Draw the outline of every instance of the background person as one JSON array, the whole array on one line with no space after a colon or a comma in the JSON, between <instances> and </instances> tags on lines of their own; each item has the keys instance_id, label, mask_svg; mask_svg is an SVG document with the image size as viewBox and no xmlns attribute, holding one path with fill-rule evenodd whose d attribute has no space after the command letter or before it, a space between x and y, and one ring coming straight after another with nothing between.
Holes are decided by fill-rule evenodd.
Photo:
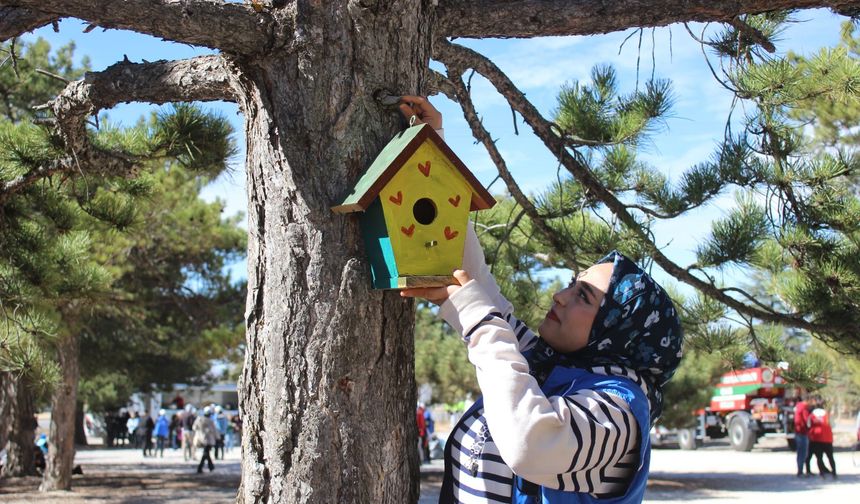
<instances>
[{"instance_id":1,"label":"background person","mask_svg":"<svg viewBox=\"0 0 860 504\"><path fill-rule=\"evenodd\" d=\"M214 422L211 417L212 413L212 409L208 406L203 409L203 415L197 417L193 425L195 444L203 447L203 454L197 468L197 473L202 473L204 463L208 463L208 467L210 472L214 470L214 465L211 456L211 451L217 439L217 429Z\"/></svg>"},{"instance_id":2,"label":"background person","mask_svg":"<svg viewBox=\"0 0 860 504\"><path fill-rule=\"evenodd\" d=\"M196 451L194 445L194 437L193 426L196 419L195 411L193 405L187 404L183 413L180 421L182 428L182 434L181 439L184 461L192 460L196 460Z\"/></svg>"},{"instance_id":3,"label":"background person","mask_svg":"<svg viewBox=\"0 0 860 504\"><path fill-rule=\"evenodd\" d=\"M802 477L804 473L803 470L805 466L807 476L811 474L809 456L809 440L808 436L809 424L809 413L806 400L804 395L799 395L798 401L795 405L794 417L795 437L797 472L797 477Z\"/></svg>"},{"instance_id":4,"label":"background person","mask_svg":"<svg viewBox=\"0 0 860 504\"><path fill-rule=\"evenodd\" d=\"M135 448L140 448L137 432L139 426L140 420L136 411L132 411L134 412L130 412L129 417L126 421L126 429L128 434L129 444Z\"/></svg>"},{"instance_id":5,"label":"background person","mask_svg":"<svg viewBox=\"0 0 860 504\"><path fill-rule=\"evenodd\" d=\"M824 407L824 402L820 397L816 397L812 405L812 410L809 415L809 429L808 433L809 443L809 454L807 458L807 468L809 465L809 461L814 454L820 474L822 478L829 474L835 479L837 476L835 462L833 454L833 435L828 412ZM825 454L829 460L830 469L827 468L823 460Z\"/></svg>"},{"instance_id":6,"label":"background person","mask_svg":"<svg viewBox=\"0 0 860 504\"><path fill-rule=\"evenodd\" d=\"M217 429L217 439L215 445L215 458L222 460L224 459L224 452L225 440L228 428L228 421L227 417L223 412L221 405L215 407L214 421Z\"/></svg>"},{"instance_id":7,"label":"background person","mask_svg":"<svg viewBox=\"0 0 860 504\"><path fill-rule=\"evenodd\" d=\"M170 431L170 422L166 416L166 411L162 408L159 412L159 415L155 423L154 430L154 434L156 438L156 451L162 459L163 457L164 447L169 437Z\"/></svg>"}]
</instances>

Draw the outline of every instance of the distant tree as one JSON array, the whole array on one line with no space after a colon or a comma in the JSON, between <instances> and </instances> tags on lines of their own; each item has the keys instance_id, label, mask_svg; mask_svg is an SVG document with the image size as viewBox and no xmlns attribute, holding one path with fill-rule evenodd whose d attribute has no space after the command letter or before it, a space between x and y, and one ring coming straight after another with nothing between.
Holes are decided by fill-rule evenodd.
<instances>
[{"instance_id":1,"label":"distant tree","mask_svg":"<svg viewBox=\"0 0 860 504\"><path fill-rule=\"evenodd\" d=\"M18 476L33 473L34 428L33 421L37 403L45 399L50 387L59 380L59 368L47 349L53 340L56 328L56 313L41 309L51 303L43 298L73 299L90 291L99 284L96 271L76 261L85 237L81 234L60 234L71 227L71 213L43 189L31 189L26 198L12 198L10 193L26 184L26 178L14 164L15 156L50 157L53 147L43 144L44 149L27 150L29 145L25 140L39 135L38 128L26 125L34 118L33 107L48 101L62 89L66 80L78 79L90 66L86 57L78 68L73 65L74 44L62 47L52 54L46 41L39 40L32 44L0 44L0 94L3 98L0 104L0 145L22 141L0 152L0 313L0 400L4 407L0 408L0 440L9 454L4 474ZM39 256L38 249L51 251L51 258ZM31 219L22 217L37 208L38 215Z\"/></svg>"},{"instance_id":2,"label":"distant tree","mask_svg":"<svg viewBox=\"0 0 860 504\"><path fill-rule=\"evenodd\" d=\"M433 393L432 397L433 403L456 403L465 399L468 394L477 397L479 389L473 372L467 358L464 346L459 337L426 306L419 306L416 312L415 345L415 376L417 384L430 384Z\"/></svg>"},{"instance_id":3,"label":"distant tree","mask_svg":"<svg viewBox=\"0 0 860 504\"><path fill-rule=\"evenodd\" d=\"M0 299L5 310L1 363L5 372L53 390L50 445L43 489L70 487L81 339L87 344L85 355L95 358L100 340L103 349L120 330L104 331L108 317L137 339L134 365L123 370L129 378L160 377L165 380L202 371L206 358L218 355L219 341L229 333L213 331L222 323L230 324L233 340L241 308L236 303L243 286L233 285L223 273L224 264L240 256L245 245L244 232L236 228L236 219L221 220L221 203L207 204L196 198L202 185L222 172L234 151L229 126L224 119L180 103L172 110L126 129L116 128L104 119L86 134L91 149L69 157L56 147L59 140L50 129L19 120L28 110L10 106L11 114L0 123L0 212ZM33 45L9 45L7 51L15 65L2 68L4 78L13 73L7 103L31 106L41 83L25 84L34 76L50 75L47 45L40 41ZM87 369L90 373L109 372L122 362L120 352L108 352ZM188 340L169 360L166 342L172 333ZM32 447L32 428L13 428L13 433ZM32 404L34 385L16 387L17 397L28 396ZM81 169L69 173L59 168L70 161ZM22 422L32 422L32 406L27 414L17 413ZM38 117L35 121L51 124L56 117ZM63 50L60 56L70 60L71 51ZM33 67L16 64L33 60ZM50 355L55 355L59 366L54 365ZM147 363L147 373L139 371Z\"/></svg>"},{"instance_id":4,"label":"distant tree","mask_svg":"<svg viewBox=\"0 0 860 504\"><path fill-rule=\"evenodd\" d=\"M813 145L841 149L860 147L860 132L857 127L860 116L860 105L854 100L833 100L828 96L812 95L803 100L791 112L792 117L811 125L814 130ZM846 21L842 25L840 43L828 51L847 56L846 62L857 59L860 55L860 39L857 35L857 27L855 23ZM803 67L820 63L817 59L791 54L789 56L792 62ZM848 73L852 71L849 64L828 69L829 71L839 73ZM842 92L849 95L855 93L851 87L845 87Z\"/></svg>"}]
</instances>

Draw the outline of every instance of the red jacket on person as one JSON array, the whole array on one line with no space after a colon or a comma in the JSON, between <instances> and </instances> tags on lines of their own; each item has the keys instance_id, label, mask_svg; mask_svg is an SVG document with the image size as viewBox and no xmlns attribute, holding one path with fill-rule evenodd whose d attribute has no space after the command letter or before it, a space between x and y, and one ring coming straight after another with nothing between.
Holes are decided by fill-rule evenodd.
<instances>
[{"instance_id":1,"label":"red jacket on person","mask_svg":"<svg viewBox=\"0 0 860 504\"><path fill-rule=\"evenodd\" d=\"M833 444L833 435L831 426L829 420L829 413L825 410L817 407L809 416L809 430L808 434L810 442L826 443Z\"/></svg>"},{"instance_id":2,"label":"red jacket on person","mask_svg":"<svg viewBox=\"0 0 860 504\"><path fill-rule=\"evenodd\" d=\"M795 406L794 422L796 434L807 435L809 428L809 414L806 402L804 401L798 401Z\"/></svg>"},{"instance_id":3,"label":"red jacket on person","mask_svg":"<svg viewBox=\"0 0 860 504\"><path fill-rule=\"evenodd\" d=\"M418 432L419 437L424 438L426 431L426 425L424 415L424 408L418 407L416 411L416 421Z\"/></svg>"}]
</instances>

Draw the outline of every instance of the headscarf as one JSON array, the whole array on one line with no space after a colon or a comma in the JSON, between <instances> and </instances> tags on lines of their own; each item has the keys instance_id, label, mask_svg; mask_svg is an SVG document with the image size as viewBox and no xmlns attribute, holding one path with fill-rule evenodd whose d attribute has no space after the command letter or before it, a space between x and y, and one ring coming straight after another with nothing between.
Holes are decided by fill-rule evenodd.
<instances>
[{"instance_id":1,"label":"headscarf","mask_svg":"<svg viewBox=\"0 0 860 504\"><path fill-rule=\"evenodd\" d=\"M576 351L564 354L554 352L543 339L539 340L531 355L532 373L542 382L555 365L586 369L602 366L619 366L625 371L631 371L645 382L651 409L651 420L652 426L662 412L662 388L674 373L681 360L683 335L679 317L669 296L653 279L634 262L619 252L613 251L595 264L614 263L609 285L593 322L586 346Z\"/></svg>"}]
</instances>

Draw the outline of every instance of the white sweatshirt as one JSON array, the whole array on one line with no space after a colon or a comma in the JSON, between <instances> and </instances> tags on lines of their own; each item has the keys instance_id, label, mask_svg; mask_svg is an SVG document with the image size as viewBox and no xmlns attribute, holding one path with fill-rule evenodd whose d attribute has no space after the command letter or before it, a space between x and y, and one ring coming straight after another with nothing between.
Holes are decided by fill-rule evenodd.
<instances>
[{"instance_id":1,"label":"white sweatshirt","mask_svg":"<svg viewBox=\"0 0 860 504\"><path fill-rule=\"evenodd\" d=\"M487 502L502 501L511 494L508 479L512 473L544 487L584 492L597 496L619 495L624 492L638 466L640 430L627 402L620 397L589 389L578 390L569 395L547 397L529 371L529 365L522 353L536 342L537 338L523 323L512 316L512 304L503 297L484 260L483 253L474 230L469 226L465 247L463 268L473 279L457 291L441 306L439 315L466 339L469 361L475 365L479 385L483 394L483 411L465 420L451 435L455 466L476 464L477 474L470 478L466 472L455 485L455 493L461 502ZM489 434L489 440L476 450L475 438L480 436L485 424ZM623 374L595 368L588 371L598 374Z\"/></svg>"}]
</instances>

